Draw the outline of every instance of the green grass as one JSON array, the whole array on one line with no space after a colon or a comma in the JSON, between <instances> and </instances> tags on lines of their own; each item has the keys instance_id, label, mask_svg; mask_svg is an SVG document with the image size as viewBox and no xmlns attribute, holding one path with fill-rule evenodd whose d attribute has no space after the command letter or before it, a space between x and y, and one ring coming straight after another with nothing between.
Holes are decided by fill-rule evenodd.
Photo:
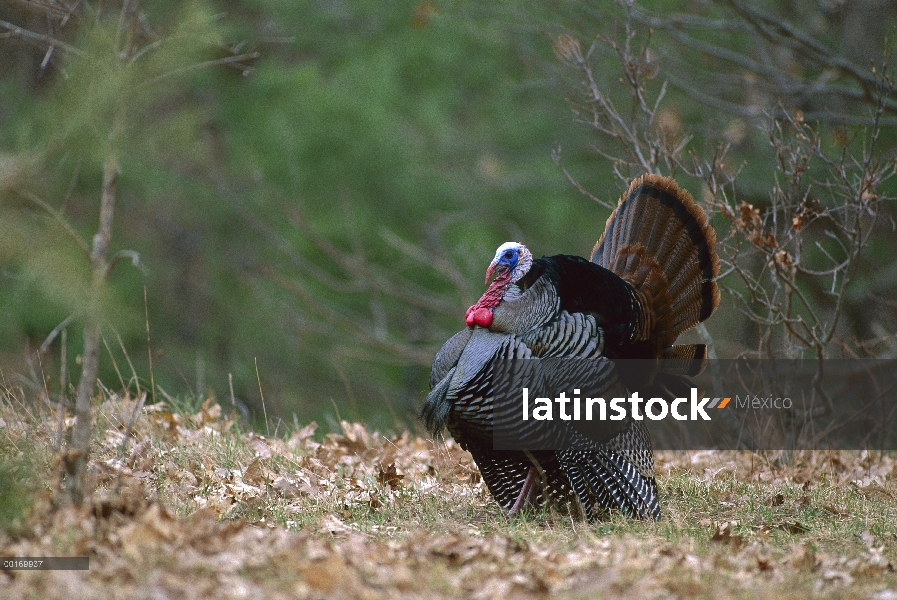
<instances>
[{"instance_id":1,"label":"green grass","mask_svg":"<svg viewBox=\"0 0 897 600\"><path fill-rule=\"evenodd\" d=\"M12 456L4 460L0 467L0 529L13 532L20 524L25 516L26 510L29 505L29 497L32 492L31 486L28 480L32 472L29 464L21 457Z\"/></svg>"}]
</instances>

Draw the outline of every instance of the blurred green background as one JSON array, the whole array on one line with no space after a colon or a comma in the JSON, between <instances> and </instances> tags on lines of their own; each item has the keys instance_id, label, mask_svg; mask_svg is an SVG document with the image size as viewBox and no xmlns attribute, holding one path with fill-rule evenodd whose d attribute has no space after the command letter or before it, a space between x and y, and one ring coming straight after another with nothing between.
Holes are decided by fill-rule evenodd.
<instances>
[{"instance_id":1,"label":"blurred green background","mask_svg":"<svg viewBox=\"0 0 897 600\"><path fill-rule=\"evenodd\" d=\"M463 326L464 311L481 294L483 274L497 245L511 239L525 242L536 254L589 253L609 212L574 190L554 163L551 152L560 147L563 163L596 197L613 202L622 189L607 161L593 151L593 131L577 121L567 101L582 90L578 75L554 55L550 36L567 33L589 38L621 35L624 7L565 2L245 1L185 3L160 0L143 3L145 29L133 33L153 50L122 69L111 52L120 5L85 3L63 23L64 3L3 2L0 19L81 48L81 54L67 51L7 33L0 41L0 364L6 387L59 389L59 338L36 366L26 362L57 324L78 311L90 275L84 257L57 221L34 204L37 197L61 213L88 243L96 225L104 158L115 119L125 122L118 149L120 172L112 249L139 252L141 269L124 260L112 274L100 378L110 390L130 385L131 365L145 387L149 379L143 296L146 289L155 382L170 396L214 396L227 407L232 375L234 395L256 415L260 412L259 379L269 417L360 419L380 428L412 423L427 391L429 364L443 340ZM743 196L761 205L774 181L769 146L757 120L699 103L680 88L705 84L672 59L665 66L685 80L664 99L669 128L690 132L698 150L727 139L742 170ZM809 3L768 2L765 9L788 17L814 37L862 65L881 55L897 14L895 2ZM722 356L743 348L738 313L726 302L709 326ZM710 22L731 14L725 2L643 3L650 8ZM892 294L896 280L889 247L876 249L888 272L859 282L858 305L867 293ZM702 40L751 53L763 40L746 30L734 35L705 26ZM80 329L77 319L68 327L68 380L77 382ZM606 82L626 102L616 59L607 55ZM676 51L676 36L656 30L654 43L661 58ZM247 53L247 60L192 69L191 65ZM880 326L890 333L895 308L882 304ZM697 62L709 72L726 68L718 62ZM844 113L869 114L861 101ZM701 198L699 184L682 182ZM883 139L894 145L893 125Z\"/></svg>"}]
</instances>

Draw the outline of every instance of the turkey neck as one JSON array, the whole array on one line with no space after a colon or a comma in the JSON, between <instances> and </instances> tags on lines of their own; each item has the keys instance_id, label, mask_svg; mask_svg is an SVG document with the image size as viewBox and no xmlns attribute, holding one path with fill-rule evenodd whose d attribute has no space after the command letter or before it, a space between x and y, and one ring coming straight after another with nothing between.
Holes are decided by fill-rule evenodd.
<instances>
[{"instance_id":1,"label":"turkey neck","mask_svg":"<svg viewBox=\"0 0 897 600\"><path fill-rule=\"evenodd\" d=\"M555 318L560 311L560 300L555 287L546 277L541 277L522 293L517 285L509 285L501 301L493 310L493 320L490 326L490 331L522 334L536 327L542 326Z\"/></svg>"},{"instance_id":2,"label":"turkey neck","mask_svg":"<svg viewBox=\"0 0 897 600\"><path fill-rule=\"evenodd\" d=\"M507 270L494 279L486 291L477 302L467 310L465 316L466 324L469 326L477 325L485 327L489 327L492 322L492 309L500 303L508 288L512 277L512 272Z\"/></svg>"}]
</instances>

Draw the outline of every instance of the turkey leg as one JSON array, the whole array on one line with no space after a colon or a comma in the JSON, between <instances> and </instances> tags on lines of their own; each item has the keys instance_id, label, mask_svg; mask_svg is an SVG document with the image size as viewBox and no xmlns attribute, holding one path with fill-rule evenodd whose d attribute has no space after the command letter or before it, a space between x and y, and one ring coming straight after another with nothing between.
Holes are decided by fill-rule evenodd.
<instances>
[{"instance_id":1,"label":"turkey leg","mask_svg":"<svg viewBox=\"0 0 897 600\"><path fill-rule=\"evenodd\" d=\"M531 495L538 476L538 471L535 466L530 466L526 477L517 499L509 511L509 516L517 514L525 505Z\"/></svg>"}]
</instances>

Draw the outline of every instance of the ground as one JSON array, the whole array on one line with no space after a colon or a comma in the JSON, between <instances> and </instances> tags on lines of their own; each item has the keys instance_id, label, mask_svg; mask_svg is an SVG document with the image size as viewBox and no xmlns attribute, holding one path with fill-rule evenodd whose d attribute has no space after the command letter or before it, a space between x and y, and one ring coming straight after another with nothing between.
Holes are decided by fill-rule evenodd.
<instances>
[{"instance_id":1,"label":"ground","mask_svg":"<svg viewBox=\"0 0 897 600\"><path fill-rule=\"evenodd\" d=\"M96 442L91 455L91 499L80 509L62 503L54 449L72 421L60 423L51 406L23 405L10 393L0 401L0 461L8 488L28 492L28 505L16 508L19 495L5 494L6 521L0 532L0 556L90 556L89 571L0 571L0 595L4 598L466 598L737 597L800 598L811 596L897 600L897 461L893 455L857 452L807 452L790 455L723 452L659 452L656 459L663 517L658 523L628 520L618 514L592 524L554 513L506 517L490 498L469 455L452 442L439 443L407 432L386 437L355 423L342 423L343 432L318 437L314 423L259 435L248 430L211 400L192 407L174 402L152 404L135 413L139 400L106 393L98 409Z\"/></svg>"}]
</instances>

